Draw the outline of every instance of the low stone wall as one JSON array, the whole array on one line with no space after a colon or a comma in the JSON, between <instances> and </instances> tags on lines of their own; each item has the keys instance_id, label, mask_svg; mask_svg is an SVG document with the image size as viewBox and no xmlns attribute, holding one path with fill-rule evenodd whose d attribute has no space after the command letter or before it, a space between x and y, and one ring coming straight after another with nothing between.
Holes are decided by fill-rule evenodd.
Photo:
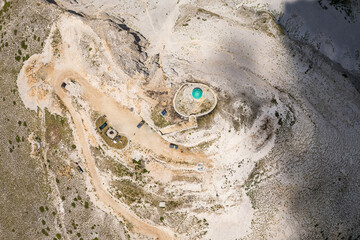
<instances>
[{"instance_id":1,"label":"low stone wall","mask_svg":"<svg viewBox=\"0 0 360 240\"><path fill-rule=\"evenodd\" d=\"M185 130L191 129L193 128L197 128L198 124L197 123L197 117L195 116L190 116L188 121L186 121L175 124L165 127L161 129L160 130L161 134L163 134L163 135L175 132L179 132Z\"/></svg>"},{"instance_id":2,"label":"low stone wall","mask_svg":"<svg viewBox=\"0 0 360 240\"><path fill-rule=\"evenodd\" d=\"M173 106L176 112L181 116L185 118L192 116L198 117L206 115L213 111L217 104L217 98L215 92L211 88L204 84L198 83L186 83L179 88L176 93L173 100ZM199 88L203 90L203 96L199 99L194 99L191 94L191 91L195 88ZM211 106L208 107L204 106L208 102ZM185 97L183 95L185 91ZM200 109L205 107L205 109Z\"/></svg>"}]
</instances>

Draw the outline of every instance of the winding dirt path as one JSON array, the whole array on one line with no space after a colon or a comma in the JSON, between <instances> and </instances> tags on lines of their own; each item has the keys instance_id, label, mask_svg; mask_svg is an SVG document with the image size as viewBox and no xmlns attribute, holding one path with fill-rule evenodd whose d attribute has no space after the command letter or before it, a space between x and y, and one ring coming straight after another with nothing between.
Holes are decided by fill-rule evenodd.
<instances>
[{"instance_id":1,"label":"winding dirt path","mask_svg":"<svg viewBox=\"0 0 360 240\"><path fill-rule=\"evenodd\" d=\"M134 114L128 109L122 106L113 98L101 92L88 83L84 77L77 73L70 70L57 73L56 75L50 83L58 95L58 91L62 91L61 87L61 83L71 78L81 85L83 92L83 99L90 105L91 109L105 115L112 126L120 132L125 133L130 140L138 144L142 147L151 151L156 155L165 157L170 165L182 165L182 167L196 166L200 162L205 164L209 169L212 165L212 161L204 154L200 152L195 153L181 146L176 150L169 148L169 142L165 141L162 137L148 126L144 124L140 129L136 126L142 119Z\"/></svg>"},{"instance_id":2,"label":"winding dirt path","mask_svg":"<svg viewBox=\"0 0 360 240\"><path fill-rule=\"evenodd\" d=\"M114 213L123 218L132 224L134 232L153 237L159 239L167 240L174 239L173 233L169 230L159 226L153 226L143 221L139 218L122 204L114 199L106 189L103 185L100 177L96 167L94 158L93 158L90 150L86 132L80 115L74 108L71 102L71 100L61 88L60 85L54 87L55 92L62 101L65 106L68 110L73 120L75 127L75 135L80 145L80 150L84 157L91 178L91 182L100 201L102 201L104 204L112 209ZM58 79L59 81L62 79Z\"/></svg>"},{"instance_id":3,"label":"winding dirt path","mask_svg":"<svg viewBox=\"0 0 360 240\"><path fill-rule=\"evenodd\" d=\"M89 105L93 110L106 115L109 122L118 130L126 134L130 140L151 151L156 155L163 156L168 160L169 165L191 166L201 162L211 166L211 162L207 156L202 153L194 153L185 148L180 146L178 150L171 149L168 142L146 125L138 129L137 124L141 119L133 114L130 110L120 105L116 100L94 88L80 73L75 72L70 69L60 71L52 71L48 76L47 81L53 88L58 97L60 98L72 117L75 127L75 135L80 145L80 149L84 157L91 179L91 181L99 200L112 209L114 213L122 217L133 225L133 231L145 235L166 240L174 239L174 233L164 227L158 226L153 226L143 221L133 213L123 204L115 200L103 185L95 164L95 161L91 153L86 132L81 115L75 110L68 92L61 88L61 83L72 78L81 85L83 93L82 97Z\"/></svg>"}]
</instances>

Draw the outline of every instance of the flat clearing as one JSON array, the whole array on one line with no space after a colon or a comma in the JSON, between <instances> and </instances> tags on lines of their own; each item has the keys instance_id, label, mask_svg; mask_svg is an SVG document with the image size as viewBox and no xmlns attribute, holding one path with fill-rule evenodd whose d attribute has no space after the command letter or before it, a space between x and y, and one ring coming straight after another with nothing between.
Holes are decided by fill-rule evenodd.
<instances>
[{"instance_id":1,"label":"flat clearing","mask_svg":"<svg viewBox=\"0 0 360 240\"><path fill-rule=\"evenodd\" d=\"M105 123L107 123L106 118L105 117L101 116L95 121L96 129L102 138L109 146L120 150L126 147L128 143L126 136L119 134L116 135L120 137L120 139L116 142L114 142L114 139L110 139L106 134L106 133L111 126L109 122L108 125L101 130L100 131L100 127Z\"/></svg>"}]
</instances>

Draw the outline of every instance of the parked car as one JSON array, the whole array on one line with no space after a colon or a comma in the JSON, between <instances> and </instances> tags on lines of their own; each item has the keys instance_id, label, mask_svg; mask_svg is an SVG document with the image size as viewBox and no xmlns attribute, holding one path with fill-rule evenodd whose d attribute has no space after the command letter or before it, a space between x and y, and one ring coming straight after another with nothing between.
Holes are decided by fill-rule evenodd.
<instances>
[{"instance_id":1,"label":"parked car","mask_svg":"<svg viewBox=\"0 0 360 240\"><path fill-rule=\"evenodd\" d=\"M169 147L174 149L178 149L178 145L171 143L170 143Z\"/></svg>"},{"instance_id":2,"label":"parked car","mask_svg":"<svg viewBox=\"0 0 360 240\"><path fill-rule=\"evenodd\" d=\"M167 113L168 112L164 109L165 110L161 111L162 116L165 116Z\"/></svg>"},{"instance_id":3,"label":"parked car","mask_svg":"<svg viewBox=\"0 0 360 240\"><path fill-rule=\"evenodd\" d=\"M141 126L143 126L145 122L143 119L137 126L137 128L141 128Z\"/></svg>"},{"instance_id":4,"label":"parked car","mask_svg":"<svg viewBox=\"0 0 360 240\"><path fill-rule=\"evenodd\" d=\"M81 173L83 173L84 172L82 168L79 166L78 162L76 162L78 172Z\"/></svg>"},{"instance_id":5,"label":"parked car","mask_svg":"<svg viewBox=\"0 0 360 240\"><path fill-rule=\"evenodd\" d=\"M121 138L120 134L119 136L118 134L114 139L113 141L115 144L118 143Z\"/></svg>"},{"instance_id":6,"label":"parked car","mask_svg":"<svg viewBox=\"0 0 360 240\"><path fill-rule=\"evenodd\" d=\"M79 173L83 173L84 171L85 170L81 170L83 169L79 166L77 168L79 172Z\"/></svg>"},{"instance_id":7,"label":"parked car","mask_svg":"<svg viewBox=\"0 0 360 240\"><path fill-rule=\"evenodd\" d=\"M101 130L102 130L107 126L107 122L105 122L98 128Z\"/></svg>"},{"instance_id":8,"label":"parked car","mask_svg":"<svg viewBox=\"0 0 360 240\"><path fill-rule=\"evenodd\" d=\"M63 88L65 88L67 84L64 82L61 84L62 89Z\"/></svg>"}]
</instances>

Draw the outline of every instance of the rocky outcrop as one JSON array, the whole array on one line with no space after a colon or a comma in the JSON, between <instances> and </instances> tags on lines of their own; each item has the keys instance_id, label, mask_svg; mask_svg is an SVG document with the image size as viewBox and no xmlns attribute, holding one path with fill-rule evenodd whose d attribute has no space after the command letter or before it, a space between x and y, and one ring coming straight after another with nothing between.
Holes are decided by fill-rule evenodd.
<instances>
[{"instance_id":1,"label":"rocky outcrop","mask_svg":"<svg viewBox=\"0 0 360 240\"><path fill-rule=\"evenodd\" d=\"M125 23L115 19L110 19L100 20L96 19L90 21L89 24L92 28L105 43L112 54L113 59L129 76L134 77L141 72L144 76L148 75L146 67L144 63L147 59L147 54L145 51L149 43L141 34L128 27Z\"/></svg>"}]
</instances>

